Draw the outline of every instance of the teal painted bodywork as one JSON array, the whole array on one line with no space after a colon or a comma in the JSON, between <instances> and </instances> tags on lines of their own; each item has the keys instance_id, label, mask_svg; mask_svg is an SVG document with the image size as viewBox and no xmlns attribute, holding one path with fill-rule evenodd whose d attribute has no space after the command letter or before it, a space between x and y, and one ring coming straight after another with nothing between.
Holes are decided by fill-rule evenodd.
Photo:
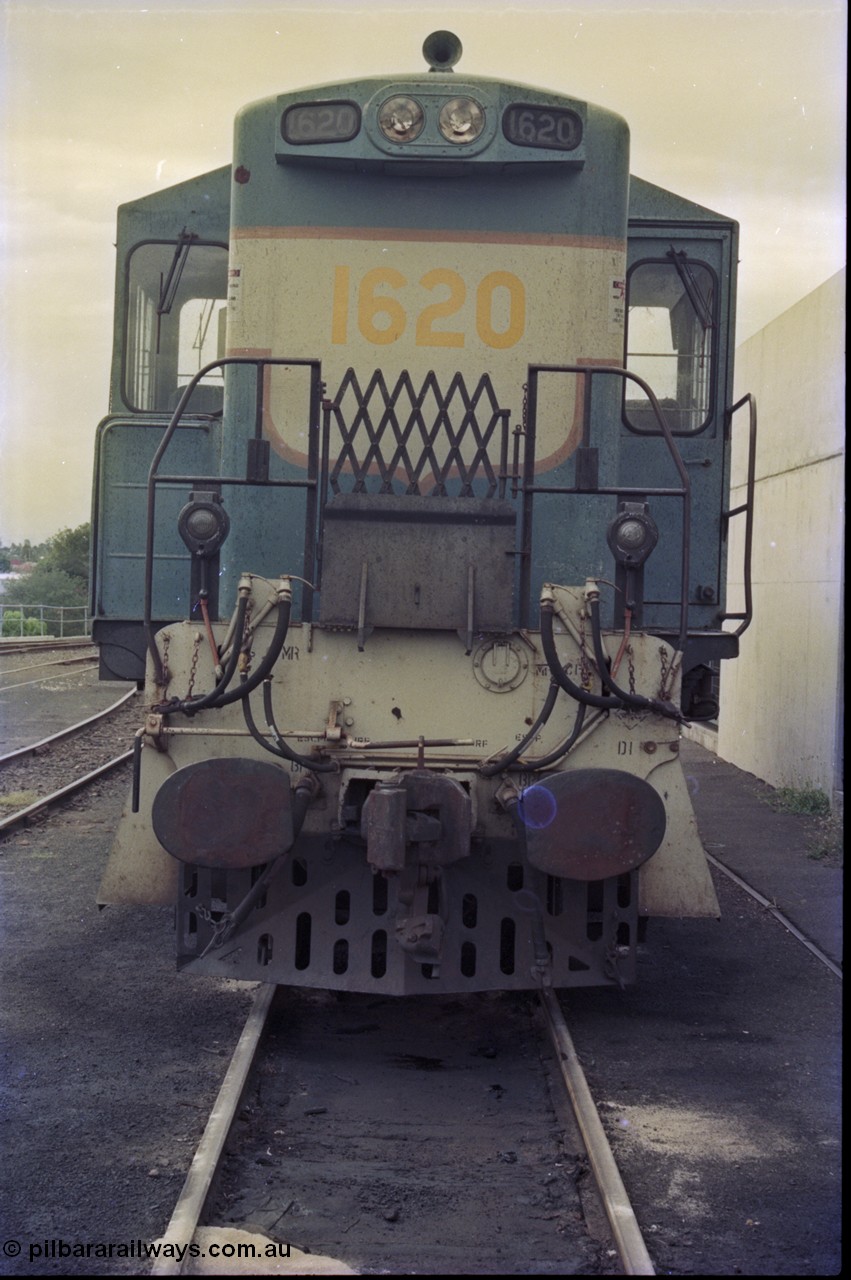
<instances>
[{"instance_id":1,"label":"teal painted bodywork","mask_svg":"<svg viewBox=\"0 0 851 1280\"><path fill-rule=\"evenodd\" d=\"M103 640L106 670L140 676L146 485L151 461L171 417L168 411L133 407L126 383L131 329L127 260L134 247L148 241L178 245L184 231L198 244L226 246L232 236L291 228L396 230L489 237L582 237L624 245L629 265L663 260L671 249L707 266L717 283L711 415L699 433L676 437L693 486L689 629L717 633L725 580L723 511L727 501L729 464L724 415L731 402L737 227L730 220L629 175L626 122L612 112L553 93L457 75L439 74L342 83L268 99L245 108L236 120L233 165L120 207L114 343L109 414L98 430L93 504L95 633ZM413 148L386 142L364 124L355 139L311 148L289 145L281 138L281 114L295 102L342 100L359 104L367 121L369 105L391 93L446 94L478 96L486 108L487 130L468 152L428 137L419 161ZM220 614L230 613L240 573L312 572L300 557L308 501L304 491L224 484L222 492L232 528L222 553ZM541 582L581 583L589 576L614 576L605 530L617 507L615 496L592 493L537 497L532 534L531 622ZM160 468L161 474L244 479L256 397L251 373L238 369L227 376L223 418L192 412L180 424ZM620 383L614 379L594 395L590 424L599 488L673 486L677 473L661 437L638 434L623 420ZM191 491L189 484L158 487L152 618L159 623L186 616L190 556L176 532L177 514ZM646 570L644 626L666 632L677 630L682 504L661 498L651 505L661 538ZM582 144L573 151L557 153L510 144L498 126L503 108L518 100L573 109L585 124ZM575 452L547 473L547 484L574 488L578 478ZM303 468L272 453L270 480L303 479ZM318 434L321 422L310 419L307 381L294 375L291 394L303 402L307 430ZM518 386L510 409L512 425L523 418L523 388ZM275 354L324 357L321 350ZM283 288L283 281L268 280L270 295Z\"/></svg>"}]
</instances>

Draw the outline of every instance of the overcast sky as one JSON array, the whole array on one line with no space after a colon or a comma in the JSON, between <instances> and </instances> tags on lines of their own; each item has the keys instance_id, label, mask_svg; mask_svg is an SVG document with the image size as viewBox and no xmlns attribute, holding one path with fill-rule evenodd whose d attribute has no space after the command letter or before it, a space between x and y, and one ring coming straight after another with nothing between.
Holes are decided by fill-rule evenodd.
<instances>
[{"instance_id":1,"label":"overcast sky","mask_svg":"<svg viewBox=\"0 0 851 1280\"><path fill-rule=\"evenodd\" d=\"M422 70L421 42L433 29L453 29L463 42L462 72L512 79L588 99L624 115L631 127L633 173L740 221L739 339L743 341L839 270L845 261L844 199L846 6L843 0L586 0L552 3L458 0L451 6L426 0L296 3L292 0L152 0L132 6L122 1L2 0L2 239L0 243L0 543L29 538L34 542L89 519L94 433L107 408L113 294L115 210L119 204L230 162L233 118L240 105L265 96L339 78Z\"/></svg>"}]
</instances>

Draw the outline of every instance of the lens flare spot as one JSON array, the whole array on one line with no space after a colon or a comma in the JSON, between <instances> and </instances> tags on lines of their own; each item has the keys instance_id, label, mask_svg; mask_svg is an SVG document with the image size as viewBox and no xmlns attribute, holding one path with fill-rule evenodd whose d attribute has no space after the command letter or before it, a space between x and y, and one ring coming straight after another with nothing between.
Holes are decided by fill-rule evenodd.
<instances>
[{"instance_id":1,"label":"lens flare spot","mask_svg":"<svg viewBox=\"0 0 851 1280\"><path fill-rule=\"evenodd\" d=\"M537 830L548 827L553 821L556 815L557 805L555 797L550 790L541 785L533 785L522 792L519 803L519 813L522 821L526 827Z\"/></svg>"}]
</instances>

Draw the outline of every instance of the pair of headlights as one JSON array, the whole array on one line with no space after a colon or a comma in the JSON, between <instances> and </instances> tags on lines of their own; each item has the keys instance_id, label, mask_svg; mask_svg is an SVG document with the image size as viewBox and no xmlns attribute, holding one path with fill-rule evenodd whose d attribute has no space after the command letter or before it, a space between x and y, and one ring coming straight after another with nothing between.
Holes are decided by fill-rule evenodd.
<instances>
[{"instance_id":1,"label":"pair of headlights","mask_svg":"<svg viewBox=\"0 0 851 1280\"><path fill-rule=\"evenodd\" d=\"M485 111L474 99L466 97L456 97L445 103L439 112L438 127L441 135L447 142L455 144L468 144L476 140L482 132L485 122ZM413 141L420 136L425 125L425 111L416 99L404 96L394 96L386 101L380 108L378 116L379 127L386 138L393 142L404 143Z\"/></svg>"}]
</instances>

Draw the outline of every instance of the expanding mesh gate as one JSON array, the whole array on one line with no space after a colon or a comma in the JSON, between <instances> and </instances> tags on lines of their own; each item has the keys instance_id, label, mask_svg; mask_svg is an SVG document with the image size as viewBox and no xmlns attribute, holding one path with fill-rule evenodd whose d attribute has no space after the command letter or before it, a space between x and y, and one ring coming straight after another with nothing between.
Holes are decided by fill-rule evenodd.
<instances>
[{"instance_id":1,"label":"expanding mesh gate","mask_svg":"<svg viewBox=\"0 0 851 1280\"><path fill-rule=\"evenodd\" d=\"M381 370L376 370L363 387L353 368L348 369L333 400L325 400L323 453L328 471L322 492L336 495L344 492L494 498L504 498L508 474L509 410L500 407L489 375L483 374L471 390L458 372L443 390L432 370L417 388L409 372L404 370L391 387Z\"/></svg>"},{"instance_id":2,"label":"expanding mesh gate","mask_svg":"<svg viewBox=\"0 0 851 1280\"><path fill-rule=\"evenodd\" d=\"M517 504L505 497L510 479L514 498L518 483L508 472L509 411L501 407L488 374L469 387L459 372L442 388L435 373L430 371L418 387L406 370L392 383L377 369L363 386L354 370L348 369L334 399L324 401L319 547L320 624L357 630L360 649L374 627L455 631L465 636L469 651L474 632L506 632L514 627L515 563L517 552Z\"/></svg>"}]
</instances>

